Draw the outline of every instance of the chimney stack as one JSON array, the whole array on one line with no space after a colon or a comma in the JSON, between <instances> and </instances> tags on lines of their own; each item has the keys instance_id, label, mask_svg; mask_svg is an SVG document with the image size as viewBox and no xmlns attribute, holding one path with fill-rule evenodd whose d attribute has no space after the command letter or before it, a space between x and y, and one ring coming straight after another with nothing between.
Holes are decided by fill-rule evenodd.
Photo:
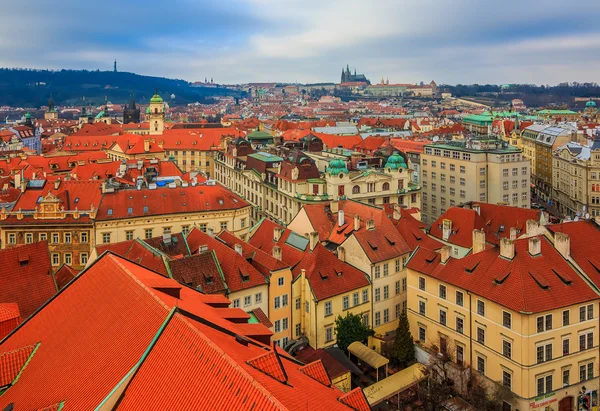
<instances>
[{"instance_id":1,"label":"chimney stack","mask_svg":"<svg viewBox=\"0 0 600 411\"><path fill-rule=\"evenodd\" d=\"M314 231L316 232L311 232L309 235L309 240L310 250L313 251L319 241L319 236L318 232Z\"/></svg>"},{"instance_id":2,"label":"chimney stack","mask_svg":"<svg viewBox=\"0 0 600 411\"><path fill-rule=\"evenodd\" d=\"M282 250L280 247L276 246L274 246L272 250L272 256L276 259L281 261L282 259Z\"/></svg>"},{"instance_id":3,"label":"chimney stack","mask_svg":"<svg viewBox=\"0 0 600 411\"><path fill-rule=\"evenodd\" d=\"M214 237L214 229L211 227L210 226L207 230L207 234L212 237Z\"/></svg>"},{"instance_id":4,"label":"chimney stack","mask_svg":"<svg viewBox=\"0 0 600 411\"><path fill-rule=\"evenodd\" d=\"M567 234L558 232L554 234L554 245L557 251L566 259L570 259L570 236Z\"/></svg>"},{"instance_id":5,"label":"chimney stack","mask_svg":"<svg viewBox=\"0 0 600 411\"><path fill-rule=\"evenodd\" d=\"M343 210L339 210L338 213L338 226L340 227L344 225L345 221L344 215L344 211Z\"/></svg>"},{"instance_id":6,"label":"chimney stack","mask_svg":"<svg viewBox=\"0 0 600 411\"><path fill-rule=\"evenodd\" d=\"M241 244L235 244L234 247L235 251L239 254L242 255L243 253L243 248Z\"/></svg>"},{"instance_id":7,"label":"chimney stack","mask_svg":"<svg viewBox=\"0 0 600 411\"><path fill-rule=\"evenodd\" d=\"M516 240L517 238L517 229L515 227L511 227L510 230L510 237L508 237L512 240Z\"/></svg>"},{"instance_id":8,"label":"chimney stack","mask_svg":"<svg viewBox=\"0 0 600 411\"><path fill-rule=\"evenodd\" d=\"M528 237L535 236L539 234L540 234L540 229L539 222L534 220L527 220L526 223L526 234Z\"/></svg>"},{"instance_id":9,"label":"chimney stack","mask_svg":"<svg viewBox=\"0 0 600 411\"><path fill-rule=\"evenodd\" d=\"M150 141L147 139L145 139L144 142L144 150L145 152L149 152L150 150Z\"/></svg>"},{"instance_id":10,"label":"chimney stack","mask_svg":"<svg viewBox=\"0 0 600 411\"><path fill-rule=\"evenodd\" d=\"M472 254L476 254L485 250L486 243L485 236L485 232L481 230L474 229L472 235Z\"/></svg>"},{"instance_id":11,"label":"chimney stack","mask_svg":"<svg viewBox=\"0 0 600 411\"><path fill-rule=\"evenodd\" d=\"M511 260L515 257L515 252L514 241L508 238L501 238L500 241L500 255L505 258Z\"/></svg>"},{"instance_id":12,"label":"chimney stack","mask_svg":"<svg viewBox=\"0 0 600 411\"><path fill-rule=\"evenodd\" d=\"M373 219L369 219L368 221L367 219L366 226L367 230L374 230L375 228L375 223Z\"/></svg>"},{"instance_id":13,"label":"chimney stack","mask_svg":"<svg viewBox=\"0 0 600 411\"><path fill-rule=\"evenodd\" d=\"M273 240L274 242L278 242L280 240L281 236L283 230L281 228L277 227L276 226L273 230Z\"/></svg>"},{"instance_id":14,"label":"chimney stack","mask_svg":"<svg viewBox=\"0 0 600 411\"><path fill-rule=\"evenodd\" d=\"M541 254L541 242L540 238L536 236L537 237L531 237L529 240L529 252L532 256L536 256Z\"/></svg>"},{"instance_id":15,"label":"chimney stack","mask_svg":"<svg viewBox=\"0 0 600 411\"><path fill-rule=\"evenodd\" d=\"M452 253L452 247L450 246L443 246L441 249L441 263L444 264L449 260Z\"/></svg>"},{"instance_id":16,"label":"chimney stack","mask_svg":"<svg viewBox=\"0 0 600 411\"><path fill-rule=\"evenodd\" d=\"M354 230L357 231L360 229L360 225L361 221L360 216L357 214L355 214L354 217Z\"/></svg>"},{"instance_id":17,"label":"chimney stack","mask_svg":"<svg viewBox=\"0 0 600 411\"><path fill-rule=\"evenodd\" d=\"M330 204L330 211L334 214L338 212L339 210L339 205L338 201L331 201Z\"/></svg>"},{"instance_id":18,"label":"chimney stack","mask_svg":"<svg viewBox=\"0 0 600 411\"><path fill-rule=\"evenodd\" d=\"M340 246L337 249L337 255L338 259L344 262L345 262L345 251L344 247Z\"/></svg>"},{"instance_id":19,"label":"chimney stack","mask_svg":"<svg viewBox=\"0 0 600 411\"><path fill-rule=\"evenodd\" d=\"M452 221L448 219L444 219L443 222L443 229L442 238L444 241L448 241L451 233L452 231Z\"/></svg>"},{"instance_id":20,"label":"chimney stack","mask_svg":"<svg viewBox=\"0 0 600 411\"><path fill-rule=\"evenodd\" d=\"M392 214L393 220L400 220L401 218L401 208L399 204L394 204L393 207L393 216Z\"/></svg>"}]
</instances>

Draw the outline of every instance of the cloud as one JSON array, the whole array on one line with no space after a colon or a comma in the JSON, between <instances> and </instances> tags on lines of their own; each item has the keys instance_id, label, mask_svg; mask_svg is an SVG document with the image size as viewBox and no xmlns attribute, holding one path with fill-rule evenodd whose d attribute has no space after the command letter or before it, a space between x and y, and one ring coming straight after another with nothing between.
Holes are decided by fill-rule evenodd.
<instances>
[{"instance_id":1,"label":"cloud","mask_svg":"<svg viewBox=\"0 0 600 411\"><path fill-rule=\"evenodd\" d=\"M145 74L181 78L192 81L212 76L218 82L235 83L254 81L294 81L309 82L338 81L340 68L348 63L375 81L384 76L395 82L437 81L441 83L514 82L554 83L560 81L598 81L595 68L600 62L600 31L595 20L600 13L600 1L585 0L574 3L555 0L504 1L478 0L370 0L237 0L219 1L173 0L168 2L153 0L106 0L102 6L74 0L27 0L6 4L0 19L0 66L48 68L65 68L111 69L113 59L117 58L120 69Z\"/></svg>"}]
</instances>

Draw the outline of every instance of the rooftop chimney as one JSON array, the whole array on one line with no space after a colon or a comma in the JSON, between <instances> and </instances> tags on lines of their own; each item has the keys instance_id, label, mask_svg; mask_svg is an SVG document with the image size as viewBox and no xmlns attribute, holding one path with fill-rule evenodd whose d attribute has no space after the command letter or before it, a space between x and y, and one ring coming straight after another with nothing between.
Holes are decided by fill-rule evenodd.
<instances>
[{"instance_id":1,"label":"rooftop chimney","mask_svg":"<svg viewBox=\"0 0 600 411\"><path fill-rule=\"evenodd\" d=\"M147 139L145 139L144 142L144 150L145 152L149 152L150 148L150 141Z\"/></svg>"},{"instance_id":2,"label":"rooftop chimney","mask_svg":"<svg viewBox=\"0 0 600 411\"><path fill-rule=\"evenodd\" d=\"M344 215L344 211L343 210L339 210L338 213L338 226L340 227L344 225L345 221Z\"/></svg>"},{"instance_id":3,"label":"rooftop chimney","mask_svg":"<svg viewBox=\"0 0 600 411\"><path fill-rule=\"evenodd\" d=\"M399 204L394 204L393 207L393 216L392 216L394 220L400 220L401 218L401 208Z\"/></svg>"},{"instance_id":4,"label":"rooftop chimney","mask_svg":"<svg viewBox=\"0 0 600 411\"><path fill-rule=\"evenodd\" d=\"M360 224L361 220L359 215L357 214L355 214L354 217L354 230L357 231L360 229Z\"/></svg>"},{"instance_id":5,"label":"rooftop chimney","mask_svg":"<svg viewBox=\"0 0 600 411\"><path fill-rule=\"evenodd\" d=\"M374 230L375 228L375 223L373 219L369 219L368 221L367 219L366 226L367 230Z\"/></svg>"},{"instance_id":6,"label":"rooftop chimney","mask_svg":"<svg viewBox=\"0 0 600 411\"><path fill-rule=\"evenodd\" d=\"M539 222L534 220L527 220L526 225L526 234L528 237L535 236L539 234L540 234L540 229Z\"/></svg>"},{"instance_id":7,"label":"rooftop chimney","mask_svg":"<svg viewBox=\"0 0 600 411\"><path fill-rule=\"evenodd\" d=\"M338 201L331 201L330 204L330 211L335 214L336 213L337 213L339 209L339 205Z\"/></svg>"},{"instance_id":8,"label":"rooftop chimney","mask_svg":"<svg viewBox=\"0 0 600 411\"><path fill-rule=\"evenodd\" d=\"M274 242L278 242L280 240L283 229L282 229L278 227L274 227L273 234L273 240Z\"/></svg>"},{"instance_id":9,"label":"rooftop chimney","mask_svg":"<svg viewBox=\"0 0 600 411\"><path fill-rule=\"evenodd\" d=\"M337 249L337 255L338 259L344 262L345 262L345 249L343 246L339 246Z\"/></svg>"},{"instance_id":10,"label":"rooftop chimney","mask_svg":"<svg viewBox=\"0 0 600 411\"><path fill-rule=\"evenodd\" d=\"M315 248L319 241L319 236L318 232L311 232L309 235L309 240L310 248L311 252Z\"/></svg>"},{"instance_id":11,"label":"rooftop chimney","mask_svg":"<svg viewBox=\"0 0 600 411\"><path fill-rule=\"evenodd\" d=\"M529 240L529 252L532 256L536 256L541 254L541 242L540 238L536 236L537 237L531 237Z\"/></svg>"},{"instance_id":12,"label":"rooftop chimney","mask_svg":"<svg viewBox=\"0 0 600 411\"><path fill-rule=\"evenodd\" d=\"M517 229L515 227L511 227L510 230L510 237L508 237L512 240L516 240L517 236Z\"/></svg>"},{"instance_id":13,"label":"rooftop chimney","mask_svg":"<svg viewBox=\"0 0 600 411\"><path fill-rule=\"evenodd\" d=\"M448 241L452 230L452 221L448 219L444 219L443 222L443 231L442 238L444 241Z\"/></svg>"},{"instance_id":14,"label":"rooftop chimney","mask_svg":"<svg viewBox=\"0 0 600 411\"><path fill-rule=\"evenodd\" d=\"M567 234L558 232L554 234L554 245L557 251L567 260L570 256L570 236Z\"/></svg>"},{"instance_id":15,"label":"rooftop chimney","mask_svg":"<svg viewBox=\"0 0 600 411\"><path fill-rule=\"evenodd\" d=\"M60 186L61 182L60 178L59 177L56 181L55 179L54 186L55 191L56 189L57 191Z\"/></svg>"},{"instance_id":16,"label":"rooftop chimney","mask_svg":"<svg viewBox=\"0 0 600 411\"><path fill-rule=\"evenodd\" d=\"M276 259L281 261L282 259L282 250L280 247L276 246L274 246L272 250L272 256Z\"/></svg>"},{"instance_id":17,"label":"rooftop chimney","mask_svg":"<svg viewBox=\"0 0 600 411\"><path fill-rule=\"evenodd\" d=\"M452 247L450 246L443 246L441 249L441 263L444 264L449 260L452 253Z\"/></svg>"},{"instance_id":18,"label":"rooftop chimney","mask_svg":"<svg viewBox=\"0 0 600 411\"><path fill-rule=\"evenodd\" d=\"M211 227L210 226L207 230L207 234L212 237L214 237L214 229Z\"/></svg>"},{"instance_id":19,"label":"rooftop chimney","mask_svg":"<svg viewBox=\"0 0 600 411\"><path fill-rule=\"evenodd\" d=\"M243 248L241 244L235 244L234 246L235 252L236 252L241 255L243 254Z\"/></svg>"},{"instance_id":20,"label":"rooftop chimney","mask_svg":"<svg viewBox=\"0 0 600 411\"><path fill-rule=\"evenodd\" d=\"M501 238L500 241L500 255L505 258L512 260L515 256L515 252L514 241L508 238Z\"/></svg>"},{"instance_id":21,"label":"rooftop chimney","mask_svg":"<svg viewBox=\"0 0 600 411\"><path fill-rule=\"evenodd\" d=\"M472 254L476 254L485 250L486 241L485 240L485 232L481 230L474 229L472 235Z\"/></svg>"}]
</instances>

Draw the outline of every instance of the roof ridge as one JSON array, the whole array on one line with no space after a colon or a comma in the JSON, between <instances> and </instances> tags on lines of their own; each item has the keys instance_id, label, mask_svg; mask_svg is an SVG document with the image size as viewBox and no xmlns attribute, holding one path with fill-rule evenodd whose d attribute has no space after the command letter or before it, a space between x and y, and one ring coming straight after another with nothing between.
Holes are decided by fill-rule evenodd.
<instances>
[{"instance_id":1,"label":"roof ridge","mask_svg":"<svg viewBox=\"0 0 600 411\"><path fill-rule=\"evenodd\" d=\"M300 371L311 378L322 384L326 386L331 386L331 380L325 367L321 359L318 359L299 368L299 372Z\"/></svg>"}]
</instances>

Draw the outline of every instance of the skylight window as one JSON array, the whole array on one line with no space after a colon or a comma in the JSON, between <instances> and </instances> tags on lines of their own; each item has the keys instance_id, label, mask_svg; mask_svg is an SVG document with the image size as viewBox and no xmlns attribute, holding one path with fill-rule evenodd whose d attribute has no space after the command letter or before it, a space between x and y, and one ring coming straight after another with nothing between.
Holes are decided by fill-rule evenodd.
<instances>
[{"instance_id":1,"label":"skylight window","mask_svg":"<svg viewBox=\"0 0 600 411\"><path fill-rule=\"evenodd\" d=\"M76 199L75 197L74 204L77 204L79 201L80 200L78 196Z\"/></svg>"},{"instance_id":2,"label":"skylight window","mask_svg":"<svg viewBox=\"0 0 600 411\"><path fill-rule=\"evenodd\" d=\"M112 208L109 208L107 212L107 215L111 216L113 213L113 212Z\"/></svg>"},{"instance_id":3,"label":"skylight window","mask_svg":"<svg viewBox=\"0 0 600 411\"><path fill-rule=\"evenodd\" d=\"M128 214L132 214L133 213L133 209L134 208L130 207L128 209Z\"/></svg>"},{"instance_id":4,"label":"skylight window","mask_svg":"<svg viewBox=\"0 0 600 411\"><path fill-rule=\"evenodd\" d=\"M144 206L143 208L143 212L146 213L148 212L148 206Z\"/></svg>"}]
</instances>

